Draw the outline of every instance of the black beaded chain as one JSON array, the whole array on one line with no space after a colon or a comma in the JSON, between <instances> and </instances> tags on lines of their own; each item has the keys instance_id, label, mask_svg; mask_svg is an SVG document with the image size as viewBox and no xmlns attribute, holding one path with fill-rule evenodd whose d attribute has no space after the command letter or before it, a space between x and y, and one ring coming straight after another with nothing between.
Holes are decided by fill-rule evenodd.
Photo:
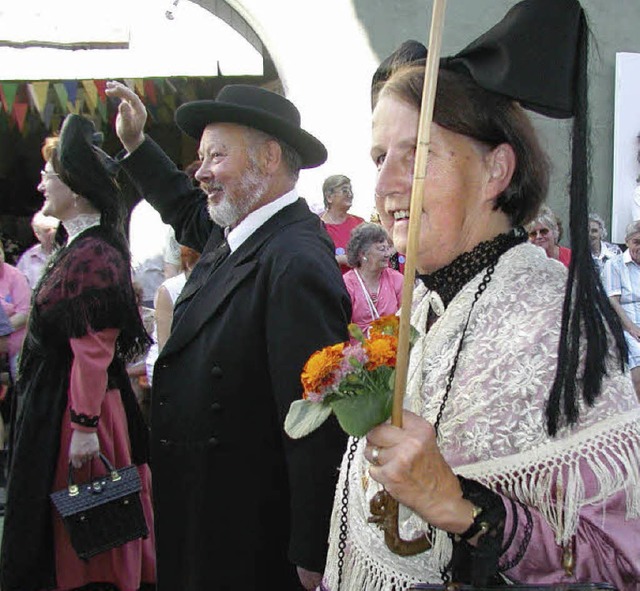
<instances>
[{"instance_id":1,"label":"black beaded chain","mask_svg":"<svg viewBox=\"0 0 640 591\"><path fill-rule=\"evenodd\" d=\"M451 389L454 376L463 344L465 335L467 331L473 309L480 296L484 293L495 269L495 263L490 263L475 294L458 346L456 354L454 358L452 366L448 376L445 391L443 397L436 419L434 426L435 433L437 438L444 410L446 406Z\"/></svg>"},{"instance_id":2,"label":"black beaded chain","mask_svg":"<svg viewBox=\"0 0 640 591\"><path fill-rule=\"evenodd\" d=\"M338 548L338 582L336 591L340 590L341 585L348 528L348 508L349 486L349 480L350 468L356 452L359 439L354 437L348 451L346 468L345 481L342 493L340 512L340 522Z\"/></svg>"},{"instance_id":3,"label":"black beaded chain","mask_svg":"<svg viewBox=\"0 0 640 591\"><path fill-rule=\"evenodd\" d=\"M464 269L466 273L461 273L459 279L469 280L476 274L478 265L487 266L486 271L475 294L458 346L451 369L449 373L445 390L434 425L434 429L437 437L440 424L450 393L459 358L474 306L487 287L495 270L495 265L502 254L514 246L526 240L526 235L521 228L516 228L510 233L501 235L492 241L483 243L473 251L461 256L460 266ZM340 591L344 562L348 529L347 521L349 489L349 476L351 464L356 452L358 439L354 438L348 450L345 480L341 499L338 550L338 583L336 591ZM443 584L447 584L450 578L446 567L441 573ZM429 282L426 276L419 277L429 288ZM448 294L447 305L454 295ZM484 254L482 258L477 257L479 253ZM457 285L458 289L463 286Z\"/></svg>"}]
</instances>

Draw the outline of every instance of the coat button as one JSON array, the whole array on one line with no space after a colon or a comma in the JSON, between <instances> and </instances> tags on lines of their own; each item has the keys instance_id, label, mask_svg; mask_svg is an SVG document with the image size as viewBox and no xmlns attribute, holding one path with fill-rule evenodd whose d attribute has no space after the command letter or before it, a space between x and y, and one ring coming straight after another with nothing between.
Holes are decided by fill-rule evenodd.
<instances>
[{"instance_id":1,"label":"coat button","mask_svg":"<svg viewBox=\"0 0 640 591\"><path fill-rule=\"evenodd\" d=\"M222 410L223 408L223 407L219 402L215 402L211 404L210 409L214 412L218 412Z\"/></svg>"},{"instance_id":2,"label":"coat button","mask_svg":"<svg viewBox=\"0 0 640 591\"><path fill-rule=\"evenodd\" d=\"M215 437L211 437L208 442L208 445L211 447L217 447L219 443L219 440Z\"/></svg>"},{"instance_id":3,"label":"coat button","mask_svg":"<svg viewBox=\"0 0 640 591\"><path fill-rule=\"evenodd\" d=\"M213 366L210 373L212 377L218 379L222 377L222 371L220 367L218 366Z\"/></svg>"}]
</instances>

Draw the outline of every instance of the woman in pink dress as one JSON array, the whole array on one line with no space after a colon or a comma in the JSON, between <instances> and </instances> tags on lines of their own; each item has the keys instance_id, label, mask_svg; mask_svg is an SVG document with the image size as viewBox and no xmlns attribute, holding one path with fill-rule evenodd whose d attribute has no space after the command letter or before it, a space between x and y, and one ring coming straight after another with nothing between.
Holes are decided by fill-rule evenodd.
<instances>
[{"instance_id":1,"label":"woman in pink dress","mask_svg":"<svg viewBox=\"0 0 640 591\"><path fill-rule=\"evenodd\" d=\"M130 259L122 228L121 202L113 174L115 168L111 159L94 144L97 135L91 122L72 114L64 122L60 137L47 139L42 153L46 161L39 187L45 198L43 213L59 218L68 233L68 242L54 256L36 290L18 371L17 392L23 406L15 426L0 563L0 585L4 591L70 590L87 589L135 591L155 583L155 559L146 427L130 385L124 364L147 347L149 341L138 312L131 282ZM117 468L137 464L143 485L141 497L150 534L83 561L76 554L61 520L53 509L48 494L66 487L70 463L74 468L74 481L83 482L105 472L97 453L102 452Z\"/></svg>"},{"instance_id":2,"label":"woman in pink dress","mask_svg":"<svg viewBox=\"0 0 640 591\"><path fill-rule=\"evenodd\" d=\"M547 257L558 260L568 268L571 261L571 250L558 244L560 237L560 230L556 216L548 206L544 205L540 209L536 218L526 225L526 229L529 237L529 241L545 250Z\"/></svg>"},{"instance_id":3,"label":"woman in pink dress","mask_svg":"<svg viewBox=\"0 0 640 591\"><path fill-rule=\"evenodd\" d=\"M403 274L389 267L389 261L393 252L387 233L380 225L372 223L364 223L353 230L347 249L347 258L349 265L353 267L343 277L352 302L352 322L357 324L366 333L371 323L379 317L396 313L401 303L403 279Z\"/></svg>"}]
</instances>

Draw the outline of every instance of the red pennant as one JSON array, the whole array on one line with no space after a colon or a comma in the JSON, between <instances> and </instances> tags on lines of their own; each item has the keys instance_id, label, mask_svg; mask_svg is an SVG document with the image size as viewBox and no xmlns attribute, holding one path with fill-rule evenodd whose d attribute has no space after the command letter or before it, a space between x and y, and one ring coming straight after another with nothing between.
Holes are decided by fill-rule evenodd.
<instances>
[{"instance_id":1,"label":"red pennant","mask_svg":"<svg viewBox=\"0 0 640 591\"><path fill-rule=\"evenodd\" d=\"M20 131L24 130L23 129L28 109L28 104L15 102L13 105L13 115L16 122Z\"/></svg>"},{"instance_id":2,"label":"red pennant","mask_svg":"<svg viewBox=\"0 0 640 591\"><path fill-rule=\"evenodd\" d=\"M106 100L106 80L94 80L94 83L97 90L100 101L104 103Z\"/></svg>"},{"instance_id":3,"label":"red pennant","mask_svg":"<svg viewBox=\"0 0 640 591\"><path fill-rule=\"evenodd\" d=\"M149 101L152 105L157 105L157 100L156 89L155 85L153 81L148 79L145 79L143 84L145 96Z\"/></svg>"}]
</instances>

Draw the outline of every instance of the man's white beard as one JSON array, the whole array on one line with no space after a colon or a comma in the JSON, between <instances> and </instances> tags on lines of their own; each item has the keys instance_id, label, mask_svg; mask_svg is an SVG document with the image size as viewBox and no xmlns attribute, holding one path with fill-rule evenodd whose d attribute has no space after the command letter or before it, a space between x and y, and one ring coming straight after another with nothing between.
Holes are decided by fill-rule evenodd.
<instances>
[{"instance_id":1,"label":"man's white beard","mask_svg":"<svg viewBox=\"0 0 640 591\"><path fill-rule=\"evenodd\" d=\"M250 213L260 201L266 192L269 179L260 174L258 167L253 162L234 190L224 189L221 201L216 204L208 203L208 213L213 222L222 227L234 227Z\"/></svg>"}]
</instances>

